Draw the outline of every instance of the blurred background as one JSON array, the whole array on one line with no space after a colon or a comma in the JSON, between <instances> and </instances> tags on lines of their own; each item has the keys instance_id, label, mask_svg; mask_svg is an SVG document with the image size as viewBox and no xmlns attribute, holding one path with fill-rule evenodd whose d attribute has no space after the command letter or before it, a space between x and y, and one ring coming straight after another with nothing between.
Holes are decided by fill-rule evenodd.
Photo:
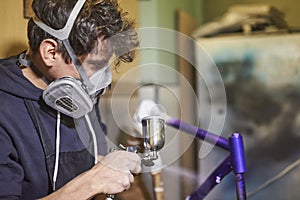
<instances>
[{"instance_id":1,"label":"blurred background","mask_svg":"<svg viewBox=\"0 0 300 200\"><path fill-rule=\"evenodd\" d=\"M140 144L141 136L134 130L132 117L142 100L150 99L163 106L169 115L209 130L228 138L233 132L240 132L244 138L247 163L246 184L248 193L253 191L299 159L300 133L300 79L299 75L300 65L300 11L300 0L271 0L267 1L243 0L120 0L120 5L135 20L140 33L141 45L134 63L123 65L113 72L112 90L101 98L100 108L103 119L107 126L109 139L112 144ZM169 200L181 200L197 189L209 174L228 154L216 147L202 155L200 151L203 143L190 135L168 127L166 133L166 144L160 155L164 166L161 170L164 187L164 199ZM0 40L0 58L12 56L28 48L26 29L28 19L32 14L30 10L30 0L1 0L0 25L1 29ZM299 199L300 170L297 164L287 174L263 190L258 192L248 199L275 199L290 200ZM229 175L207 196L208 200L235 199L234 177ZM155 199L150 173L144 173L138 183L143 186L138 194L134 189L130 197L122 197L126 199ZM213 106L218 108L215 113L210 111Z\"/></svg>"}]
</instances>

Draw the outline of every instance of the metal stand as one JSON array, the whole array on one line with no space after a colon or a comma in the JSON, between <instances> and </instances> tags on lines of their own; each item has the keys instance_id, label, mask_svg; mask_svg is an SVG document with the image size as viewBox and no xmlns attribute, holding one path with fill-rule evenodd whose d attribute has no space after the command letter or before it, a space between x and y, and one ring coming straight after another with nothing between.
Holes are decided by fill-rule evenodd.
<instances>
[{"instance_id":1,"label":"metal stand","mask_svg":"<svg viewBox=\"0 0 300 200\"><path fill-rule=\"evenodd\" d=\"M219 165L201 185L198 189L186 198L188 200L199 200L204 199L207 194L217 185L221 182L226 175L233 171L235 175L235 179L237 198L239 200L246 200L246 189L244 175L246 171L246 165L245 158L243 141L242 137L239 133L235 133L227 139L223 137L208 132L204 130L186 123L174 118L170 118L165 122L170 126L194 135L198 138L207 142L214 144L223 149L229 152L229 156Z\"/></svg>"}]
</instances>

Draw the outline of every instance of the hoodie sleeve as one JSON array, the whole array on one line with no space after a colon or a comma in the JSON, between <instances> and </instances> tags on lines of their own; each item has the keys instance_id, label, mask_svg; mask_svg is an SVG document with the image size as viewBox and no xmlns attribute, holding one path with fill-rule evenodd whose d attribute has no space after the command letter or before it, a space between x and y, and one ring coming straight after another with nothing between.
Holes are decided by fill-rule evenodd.
<instances>
[{"instance_id":1,"label":"hoodie sleeve","mask_svg":"<svg viewBox=\"0 0 300 200\"><path fill-rule=\"evenodd\" d=\"M14 199L19 199L21 195L22 191L22 181L24 176L23 174L23 170L21 166L18 162L18 157L17 152L10 138L2 128L0 128L0 199L7 199L5 200Z\"/></svg>"}]
</instances>

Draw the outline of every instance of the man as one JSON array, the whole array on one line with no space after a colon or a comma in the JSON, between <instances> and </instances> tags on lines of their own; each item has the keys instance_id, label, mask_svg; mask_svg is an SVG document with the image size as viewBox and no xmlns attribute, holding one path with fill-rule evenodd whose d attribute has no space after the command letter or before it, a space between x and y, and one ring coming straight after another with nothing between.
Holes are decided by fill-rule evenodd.
<instances>
[{"instance_id":1,"label":"man","mask_svg":"<svg viewBox=\"0 0 300 200\"><path fill-rule=\"evenodd\" d=\"M0 60L0 181L0 199L89 199L98 194L115 194L128 189L135 179L133 175L141 171L141 160L137 154L124 151L116 151L107 154L104 131L105 127L100 122L100 117L97 111L98 96L110 85L111 78L109 62L114 54L116 64L122 61L130 63L133 59L134 53L133 49L138 46L137 35L133 29L135 25L119 10L117 0L34 0L32 6L34 12L36 16L28 21L28 28L29 50L24 54L6 59Z\"/></svg>"}]
</instances>

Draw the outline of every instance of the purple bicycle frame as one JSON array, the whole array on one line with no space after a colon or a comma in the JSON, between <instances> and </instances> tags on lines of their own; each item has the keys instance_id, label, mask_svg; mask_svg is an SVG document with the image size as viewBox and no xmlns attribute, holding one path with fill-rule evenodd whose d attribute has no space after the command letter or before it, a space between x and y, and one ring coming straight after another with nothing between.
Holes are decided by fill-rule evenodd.
<instances>
[{"instance_id":1,"label":"purple bicycle frame","mask_svg":"<svg viewBox=\"0 0 300 200\"><path fill-rule=\"evenodd\" d=\"M247 200L246 191L246 187L245 182L244 175L246 171L246 165L244 149L243 140L242 136L238 133L234 133L227 139L223 137L214 134L199 128L177 119L173 118L169 118L166 122L166 124L172 127L194 135L198 138L206 142L210 143L215 144L219 147L229 152L229 154L224 160L210 175L200 186L200 187L186 198L188 200L199 200L204 199L207 194L217 185L221 182L226 175L233 171L235 175L236 194L238 200Z\"/></svg>"}]
</instances>

